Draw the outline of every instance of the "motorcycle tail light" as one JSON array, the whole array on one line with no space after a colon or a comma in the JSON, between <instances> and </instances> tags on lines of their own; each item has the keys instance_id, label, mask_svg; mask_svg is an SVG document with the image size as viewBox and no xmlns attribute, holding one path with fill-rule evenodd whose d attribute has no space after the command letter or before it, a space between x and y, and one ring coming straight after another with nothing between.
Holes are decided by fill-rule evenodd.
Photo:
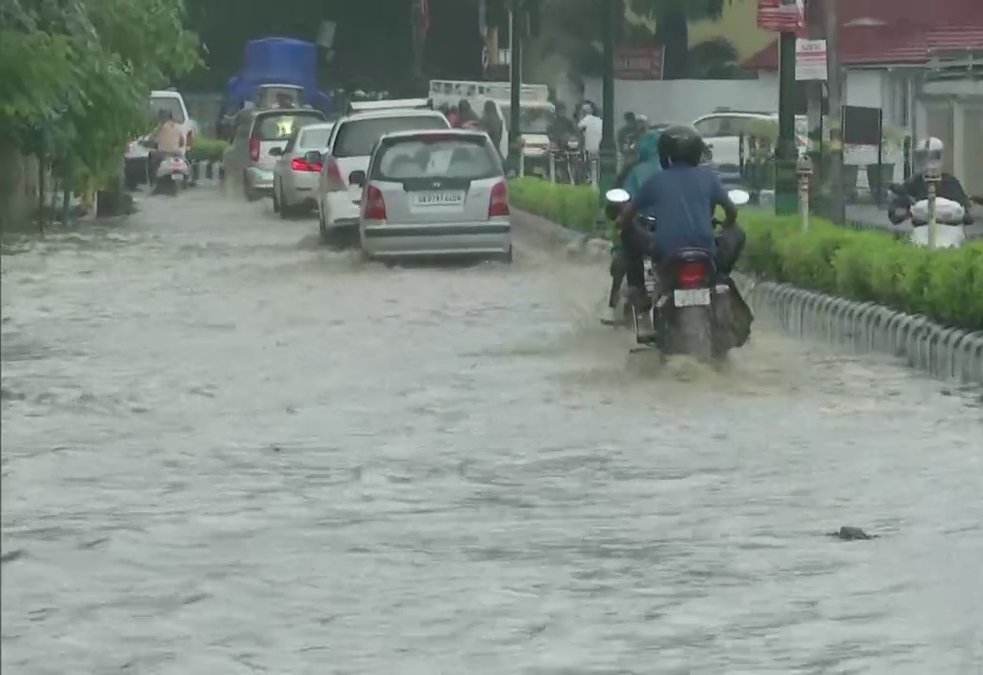
<instances>
[{"instance_id":1,"label":"motorcycle tail light","mask_svg":"<svg viewBox=\"0 0 983 675\"><path fill-rule=\"evenodd\" d=\"M705 286L708 278L708 268L705 262L682 262L677 269L677 282L680 289L693 289Z\"/></svg>"}]
</instances>

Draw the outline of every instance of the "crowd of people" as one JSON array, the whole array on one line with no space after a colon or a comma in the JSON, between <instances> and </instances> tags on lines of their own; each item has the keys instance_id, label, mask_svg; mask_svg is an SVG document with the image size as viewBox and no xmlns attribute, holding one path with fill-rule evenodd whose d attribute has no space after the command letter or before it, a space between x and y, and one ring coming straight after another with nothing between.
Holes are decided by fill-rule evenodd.
<instances>
[{"instance_id":1,"label":"crowd of people","mask_svg":"<svg viewBox=\"0 0 983 675\"><path fill-rule=\"evenodd\" d=\"M480 117L474 110L468 100L462 98L457 105L453 106L445 104L438 108L444 114L453 128L474 129L485 131L491 139L494 147L499 148L504 131L504 125L498 113L495 103L491 100L486 100Z\"/></svg>"}]
</instances>

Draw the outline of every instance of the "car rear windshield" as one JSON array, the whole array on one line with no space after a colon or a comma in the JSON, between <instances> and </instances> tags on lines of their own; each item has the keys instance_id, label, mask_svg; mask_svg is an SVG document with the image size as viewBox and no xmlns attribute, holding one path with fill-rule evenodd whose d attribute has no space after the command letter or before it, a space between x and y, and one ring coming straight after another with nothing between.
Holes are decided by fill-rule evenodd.
<instances>
[{"instance_id":1,"label":"car rear windshield","mask_svg":"<svg viewBox=\"0 0 983 675\"><path fill-rule=\"evenodd\" d=\"M374 146L383 135L394 132L435 129L447 129L449 125L443 117L431 115L418 115L414 116L387 117L348 121L343 123L337 134L332 154L338 158L370 156Z\"/></svg>"},{"instance_id":2,"label":"car rear windshield","mask_svg":"<svg viewBox=\"0 0 983 675\"><path fill-rule=\"evenodd\" d=\"M160 112L163 111L170 113L174 123L182 124L186 121L184 111L180 99L173 96L152 96L150 99L150 108L152 119L156 122L159 118Z\"/></svg>"},{"instance_id":3,"label":"car rear windshield","mask_svg":"<svg viewBox=\"0 0 983 675\"><path fill-rule=\"evenodd\" d=\"M323 115L315 111L310 112L296 112L264 115L257 120L252 133L252 137L264 141L287 141L295 129L324 121Z\"/></svg>"},{"instance_id":4,"label":"car rear windshield","mask_svg":"<svg viewBox=\"0 0 983 675\"><path fill-rule=\"evenodd\" d=\"M485 138L456 138L438 135L401 139L389 142L382 148L375 162L372 179L397 181L415 178L456 178L476 180L501 176L503 172L498 155Z\"/></svg>"},{"instance_id":5,"label":"car rear windshield","mask_svg":"<svg viewBox=\"0 0 983 675\"><path fill-rule=\"evenodd\" d=\"M304 148L322 149L327 147L331 131L330 127L326 128L321 128L304 130L300 135L299 139L298 146Z\"/></svg>"}]
</instances>

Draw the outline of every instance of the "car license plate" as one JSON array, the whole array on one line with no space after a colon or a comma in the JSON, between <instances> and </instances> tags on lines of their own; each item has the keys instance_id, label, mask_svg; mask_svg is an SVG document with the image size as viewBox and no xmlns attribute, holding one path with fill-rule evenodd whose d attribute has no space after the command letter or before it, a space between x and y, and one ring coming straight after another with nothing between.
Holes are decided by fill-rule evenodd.
<instances>
[{"instance_id":1,"label":"car license plate","mask_svg":"<svg viewBox=\"0 0 983 675\"><path fill-rule=\"evenodd\" d=\"M710 289L706 288L700 288L698 289L674 290L674 304L677 308L682 307L710 305Z\"/></svg>"},{"instance_id":2,"label":"car license plate","mask_svg":"<svg viewBox=\"0 0 983 675\"><path fill-rule=\"evenodd\" d=\"M419 207L460 206L464 201L464 191L428 191L426 192L413 192L412 205Z\"/></svg>"}]
</instances>

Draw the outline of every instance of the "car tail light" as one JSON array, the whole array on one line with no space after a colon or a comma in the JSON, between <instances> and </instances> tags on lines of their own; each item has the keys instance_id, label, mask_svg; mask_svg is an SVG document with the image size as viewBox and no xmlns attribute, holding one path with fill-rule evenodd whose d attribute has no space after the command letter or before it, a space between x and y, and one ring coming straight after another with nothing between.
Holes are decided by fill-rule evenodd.
<instances>
[{"instance_id":1,"label":"car tail light","mask_svg":"<svg viewBox=\"0 0 983 675\"><path fill-rule=\"evenodd\" d=\"M323 167L319 164L312 164L301 158L294 158L291 162L291 169L298 172L315 172L319 173Z\"/></svg>"},{"instance_id":2,"label":"car tail light","mask_svg":"<svg viewBox=\"0 0 983 675\"><path fill-rule=\"evenodd\" d=\"M331 184L334 189L345 189L345 183L341 175L340 168L335 157L329 157L326 163L327 176L329 184Z\"/></svg>"},{"instance_id":3,"label":"car tail light","mask_svg":"<svg viewBox=\"0 0 983 675\"><path fill-rule=\"evenodd\" d=\"M249 147L250 157L253 162L258 162L260 155L260 141L256 138L252 138L249 142Z\"/></svg>"},{"instance_id":4,"label":"car tail light","mask_svg":"<svg viewBox=\"0 0 983 675\"><path fill-rule=\"evenodd\" d=\"M508 217L510 212L507 187L505 181L500 181L492 187L488 211L488 217Z\"/></svg>"},{"instance_id":5,"label":"car tail light","mask_svg":"<svg viewBox=\"0 0 983 675\"><path fill-rule=\"evenodd\" d=\"M707 284L708 272L707 263L700 261L695 262L684 262L680 263L677 269L677 281L679 289L690 289L699 288Z\"/></svg>"},{"instance_id":6,"label":"car tail light","mask_svg":"<svg viewBox=\"0 0 983 675\"><path fill-rule=\"evenodd\" d=\"M376 186L369 184L366 189L362 217L367 220L385 221L387 218L386 205L381 191Z\"/></svg>"}]
</instances>

